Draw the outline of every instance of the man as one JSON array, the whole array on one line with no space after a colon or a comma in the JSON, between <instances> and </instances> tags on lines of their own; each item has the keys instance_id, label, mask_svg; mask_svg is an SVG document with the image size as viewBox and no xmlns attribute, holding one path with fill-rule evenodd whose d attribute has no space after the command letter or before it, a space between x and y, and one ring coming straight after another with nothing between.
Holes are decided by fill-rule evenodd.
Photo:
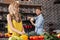
<instances>
[{"instance_id":1,"label":"man","mask_svg":"<svg viewBox=\"0 0 60 40\"><path fill-rule=\"evenodd\" d=\"M41 9L42 8L36 8L36 13L37 17L34 18L30 17L30 21L33 26L35 26L35 32L38 34L43 34L43 29L44 23L44 19L41 12L42 12ZM35 23L33 22L35 19Z\"/></svg>"}]
</instances>

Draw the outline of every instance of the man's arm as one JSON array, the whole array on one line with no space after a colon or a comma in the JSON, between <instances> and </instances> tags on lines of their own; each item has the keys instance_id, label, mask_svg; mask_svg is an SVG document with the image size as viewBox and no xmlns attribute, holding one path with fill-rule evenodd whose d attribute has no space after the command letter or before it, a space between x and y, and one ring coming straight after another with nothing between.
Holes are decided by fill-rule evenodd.
<instances>
[{"instance_id":1,"label":"man's arm","mask_svg":"<svg viewBox=\"0 0 60 40\"><path fill-rule=\"evenodd\" d=\"M42 18L39 18L36 24L35 22L34 24L33 20L30 20L30 22L31 22L33 26L37 27L41 27L39 26L44 22Z\"/></svg>"},{"instance_id":2,"label":"man's arm","mask_svg":"<svg viewBox=\"0 0 60 40\"><path fill-rule=\"evenodd\" d=\"M35 24L31 19L30 21L33 26L35 26Z\"/></svg>"}]
</instances>

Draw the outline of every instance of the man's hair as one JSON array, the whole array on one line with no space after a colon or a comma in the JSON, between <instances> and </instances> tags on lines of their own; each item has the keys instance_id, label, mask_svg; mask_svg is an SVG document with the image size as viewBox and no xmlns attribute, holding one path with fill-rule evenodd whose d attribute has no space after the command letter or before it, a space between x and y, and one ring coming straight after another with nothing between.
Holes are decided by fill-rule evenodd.
<instances>
[{"instance_id":1,"label":"man's hair","mask_svg":"<svg viewBox=\"0 0 60 40\"><path fill-rule=\"evenodd\" d=\"M36 7L36 9L40 9L38 10L42 11L41 7Z\"/></svg>"}]
</instances>

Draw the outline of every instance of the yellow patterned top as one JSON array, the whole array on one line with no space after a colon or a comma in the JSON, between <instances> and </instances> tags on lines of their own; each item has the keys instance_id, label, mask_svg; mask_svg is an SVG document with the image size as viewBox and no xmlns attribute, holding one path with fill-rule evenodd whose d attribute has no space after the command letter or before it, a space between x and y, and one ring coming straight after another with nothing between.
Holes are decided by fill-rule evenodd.
<instances>
[{"instance_id":1,"label":"yellow patterned top","mask_svg":"<svg viewBox=\"0 0 60 40\"><path fill-rule=\"evenodd\" d=\"M21 32L23 29L22 20L21 22L17 22L14 20L12 20L12 23L15 29ZM7 27L8 28L8 32L13 34L11 35L13 36L17 36L21 35L11 30L9 23Z\"/></svg>"}]
</instances>

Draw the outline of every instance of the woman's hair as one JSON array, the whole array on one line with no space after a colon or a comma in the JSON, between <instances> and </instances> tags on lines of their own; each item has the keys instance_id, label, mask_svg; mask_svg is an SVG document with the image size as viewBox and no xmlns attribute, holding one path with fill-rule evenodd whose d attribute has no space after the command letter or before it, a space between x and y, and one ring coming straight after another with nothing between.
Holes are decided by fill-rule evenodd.
<instances>
[{"instance_id":1,"label":"woman's hair","mask_svg":"<svg viewBox=\"0 0 60 40\"><path fill-rule=\"evenodd\" d=\"M19 1L15 1L11 3L8 8L8 9L11 14L14 10L15 6L19 7Z\"/></svg>"},{"instance_id":2,"label":"woman's hair","mask_svg":"<svg viewBox=\"0 0 60 40\"><path fill-rule=\"evenodd\" d=\"M14 1L13 3L11 3L8 8L9 11L9 13L12 13L13 16L14 16L15 19L17 19L15 18L17 16L18 18L20 18L21 21L21 15L19 15L19 13L18 14L14 14L14 11L15 9L14 9L15 7L19 7L20 4L19 4L19 1ZM18 15L18 16L17 15Z\"/></svg>"}]
</instances>

